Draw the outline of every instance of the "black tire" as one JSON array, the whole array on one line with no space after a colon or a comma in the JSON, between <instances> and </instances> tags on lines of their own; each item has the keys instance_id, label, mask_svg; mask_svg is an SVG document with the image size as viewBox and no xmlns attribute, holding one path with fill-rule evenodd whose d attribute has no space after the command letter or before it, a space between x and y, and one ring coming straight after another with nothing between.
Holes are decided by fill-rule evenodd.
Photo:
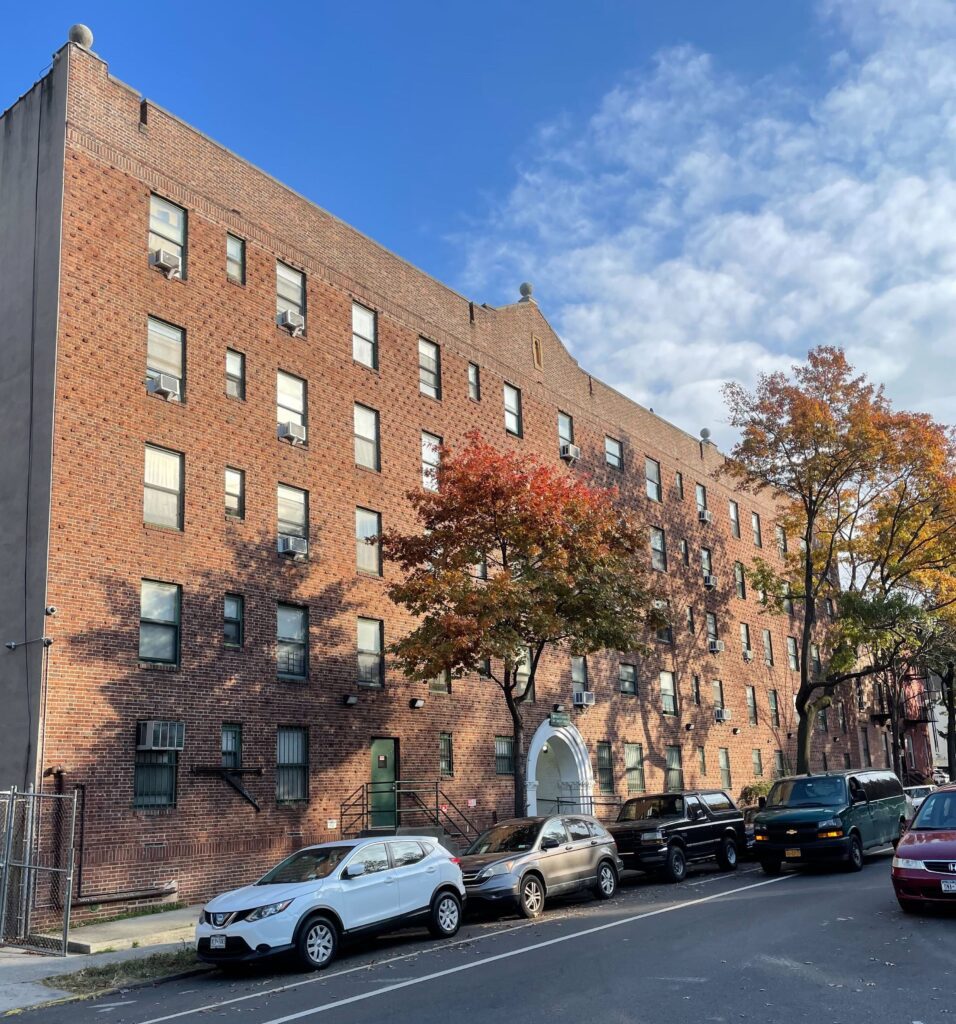
<instances>
[{"instance_id":1,"label":"black tire","mask_svg":"<svg viewBox=\"0 0 956 1024\"><path fill-rule=\"evenodd\" d=\"M846 871L853 873L861 871L863 866L863 849L861 839L857 836L852 834L851 838L850 847L846 863Z\"/></svg>"},{"instance_id":2,"label":"black tire","mask_svg":"<svg viewBox=\"0 0 956 1024\"><path fill-rule=\"evenodd\" d=\"M761 859L760 864L764 873L769 876L779 876L782 872L781 860L777 859Z\"/></svg>"},{"instance_id":3,"label":"black tire","mask_svg":"<svg viewBox=\"0 0 956 1024\"><path fill-rule=\"evenodd\" d=\"M336 957L339 943L338 929L332 920L321 914L311 918L300 928L296 943L296 955L301 965L308 970L321 970L328 966Z\"/></svg>"},{"instance_id":4,"label":"black tire","mask_svg":"<svg viewBox=\"0 0 956 1024\"><path fill-rule=\"evenodd\" d=\"M518 911L521 916L531 920L540 916L544 908L545 894L543 883L539 876L531 874L522 879L518 900Z\"/></svg>"},{"instance_id":5,"label":"black tire","mask_svg":"<svg viewBox=\"0 0 956 1024\"><path fill-rule=\"evenodd\" d=\"M600 900L606 900L611 898L615 895L618 885L618 872L610 860L604 860L598 865L597 874L597 880L593 890L595 897Z\"/></svg>"},{"instance_id":6,"label":"black tire","mask_svg":"<svg viewBox=\"0 0 956 1024\"><path fill-rule=\"evenodd\" d=\"M461 925L462 911L461 900L457 895L446 890L440 892L434 897L430 913L428 926L430 934L436 938L451 938L457 933Z\"/></svg>"},{"instance_id":7,"label":"black tire","mask_svg":"<svg viewBox=\"0 0 956 1024\"><path fill-rule=\"evenodd\" d=\"M717 863L721 870L726 871L733 871L737 869L738 863L738 855L736 842L733 838L728 836L721 841L716 854Z\"/></svg>"},{"instance_id":8,"label":"black tire","mask_svg":"<svg viewBox=\"0 0 956 1024\"><path fill-rule=\"evenodd\" d=\"M664 868L664 875L667 880L673 883L680 883L686 878L687 870L687 863L686 856L682 848L676 844L669 847L666 857Z\"/></svg>"}]
</instances>

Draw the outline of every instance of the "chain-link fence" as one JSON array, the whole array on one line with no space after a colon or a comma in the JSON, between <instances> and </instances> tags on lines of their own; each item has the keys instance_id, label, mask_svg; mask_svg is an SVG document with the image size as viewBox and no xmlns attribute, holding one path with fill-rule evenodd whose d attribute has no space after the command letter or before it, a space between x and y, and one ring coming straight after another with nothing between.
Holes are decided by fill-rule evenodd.
<instances>
[{"instance_id":1,"label":"chain-link fence","mask_svg":"<svg viewBox=\"0 0 956 1024\"><path fill-rule=\"evenodd\" d=\"M65 956L67 949L72 895L76 809L76 791L67 794L13 790L0 793L0 945L11 945Z\"/></svg>"}]
</instances>

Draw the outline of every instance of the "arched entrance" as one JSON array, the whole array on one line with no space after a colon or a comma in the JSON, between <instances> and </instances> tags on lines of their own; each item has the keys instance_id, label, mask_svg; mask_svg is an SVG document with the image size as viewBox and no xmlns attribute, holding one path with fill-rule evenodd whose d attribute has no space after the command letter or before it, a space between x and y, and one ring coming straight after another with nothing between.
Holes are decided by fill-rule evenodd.
<instances>
[{"instance_id":1,"label":"arched entrance","mask_svg":"<svg viewBox=\"0 0 956 1024\"><path fill-rule=\"evenodd\" d=\"M575 725L554 727L546 719L536 730L529 745L527 759L527 813L531 815L555 813L559 811L590 813L592 809L593 777L588 749Z\"/></svg>"}]
</instances>

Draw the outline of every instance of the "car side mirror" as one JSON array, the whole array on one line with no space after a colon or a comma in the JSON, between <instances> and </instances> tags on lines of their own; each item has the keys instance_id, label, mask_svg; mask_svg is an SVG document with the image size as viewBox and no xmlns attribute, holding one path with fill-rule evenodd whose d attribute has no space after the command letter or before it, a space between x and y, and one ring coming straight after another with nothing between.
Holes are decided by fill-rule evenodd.
<instances>
[{"instance_id":1,"label":"car side mirror","mask_svg":"<svg viewBox=\"0 0 956 1024\"><path fill-rule=\"evenodd\" d=\"M702 816L702 812L700 808L691 808L688 813L688 819L692 821L696 820Z\"/></svg>"},{"instance_id":2,"label":"car side mirror","mask_svg":"<svg viewBox=\"0 0 956 1024\"><path fill-rule=\"evenodd\" d=\"M865 803L869 801L864 791L859 790L852 793L851 800L852 804Z\"/></svg>"},{"instance_id":3,"label":"car side mirror","mask_svg":"<svg viewBox=\"0 0 956 1024\"><path fill-rule=\"evenodd\" d=\"M558 840L552 837L544 837L541 842L541 850L544 851L558 848L559 844Z\"/></svg>"},{"instance_id":4,"label":"car side mirror","mask_svg":"<svg viewBox=\"0 0 956 1024\"><path fill-rule=\"evenodd\" d=\"M767 800L766 796L760 796L758 799L758 808L762 810L767 806Z\"/></svg>"},{"instance_id":5,"label":"car side mirror","mask_svg":"<svg viewBox=\"0 0 956 1024\"><path fill-rule=\"evenodd\" d=\"M366 873L366 865L362 861L348 865L344 870L343 875L344 878L349 879L359 877Z\"/></svg>"}]
</instances>

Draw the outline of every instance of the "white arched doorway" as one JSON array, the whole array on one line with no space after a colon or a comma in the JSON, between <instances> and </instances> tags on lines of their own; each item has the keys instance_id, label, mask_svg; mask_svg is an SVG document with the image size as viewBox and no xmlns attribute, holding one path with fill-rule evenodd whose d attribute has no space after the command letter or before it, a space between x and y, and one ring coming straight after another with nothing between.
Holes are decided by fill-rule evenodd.
<instances>
[{"instance_id":1,"label":"white arched doorway","mask_svg":"<svg viewBox=\"0 0 956 1024\"><path fill-rule=\"evenodd\" d=\"M593 776L588 749L579 731L573 725L554 727L545 719L534 733L529 745L527 757L527 814L532 815L574 811L590 813L593 807Z\"/></svg>"}]
</instances>

